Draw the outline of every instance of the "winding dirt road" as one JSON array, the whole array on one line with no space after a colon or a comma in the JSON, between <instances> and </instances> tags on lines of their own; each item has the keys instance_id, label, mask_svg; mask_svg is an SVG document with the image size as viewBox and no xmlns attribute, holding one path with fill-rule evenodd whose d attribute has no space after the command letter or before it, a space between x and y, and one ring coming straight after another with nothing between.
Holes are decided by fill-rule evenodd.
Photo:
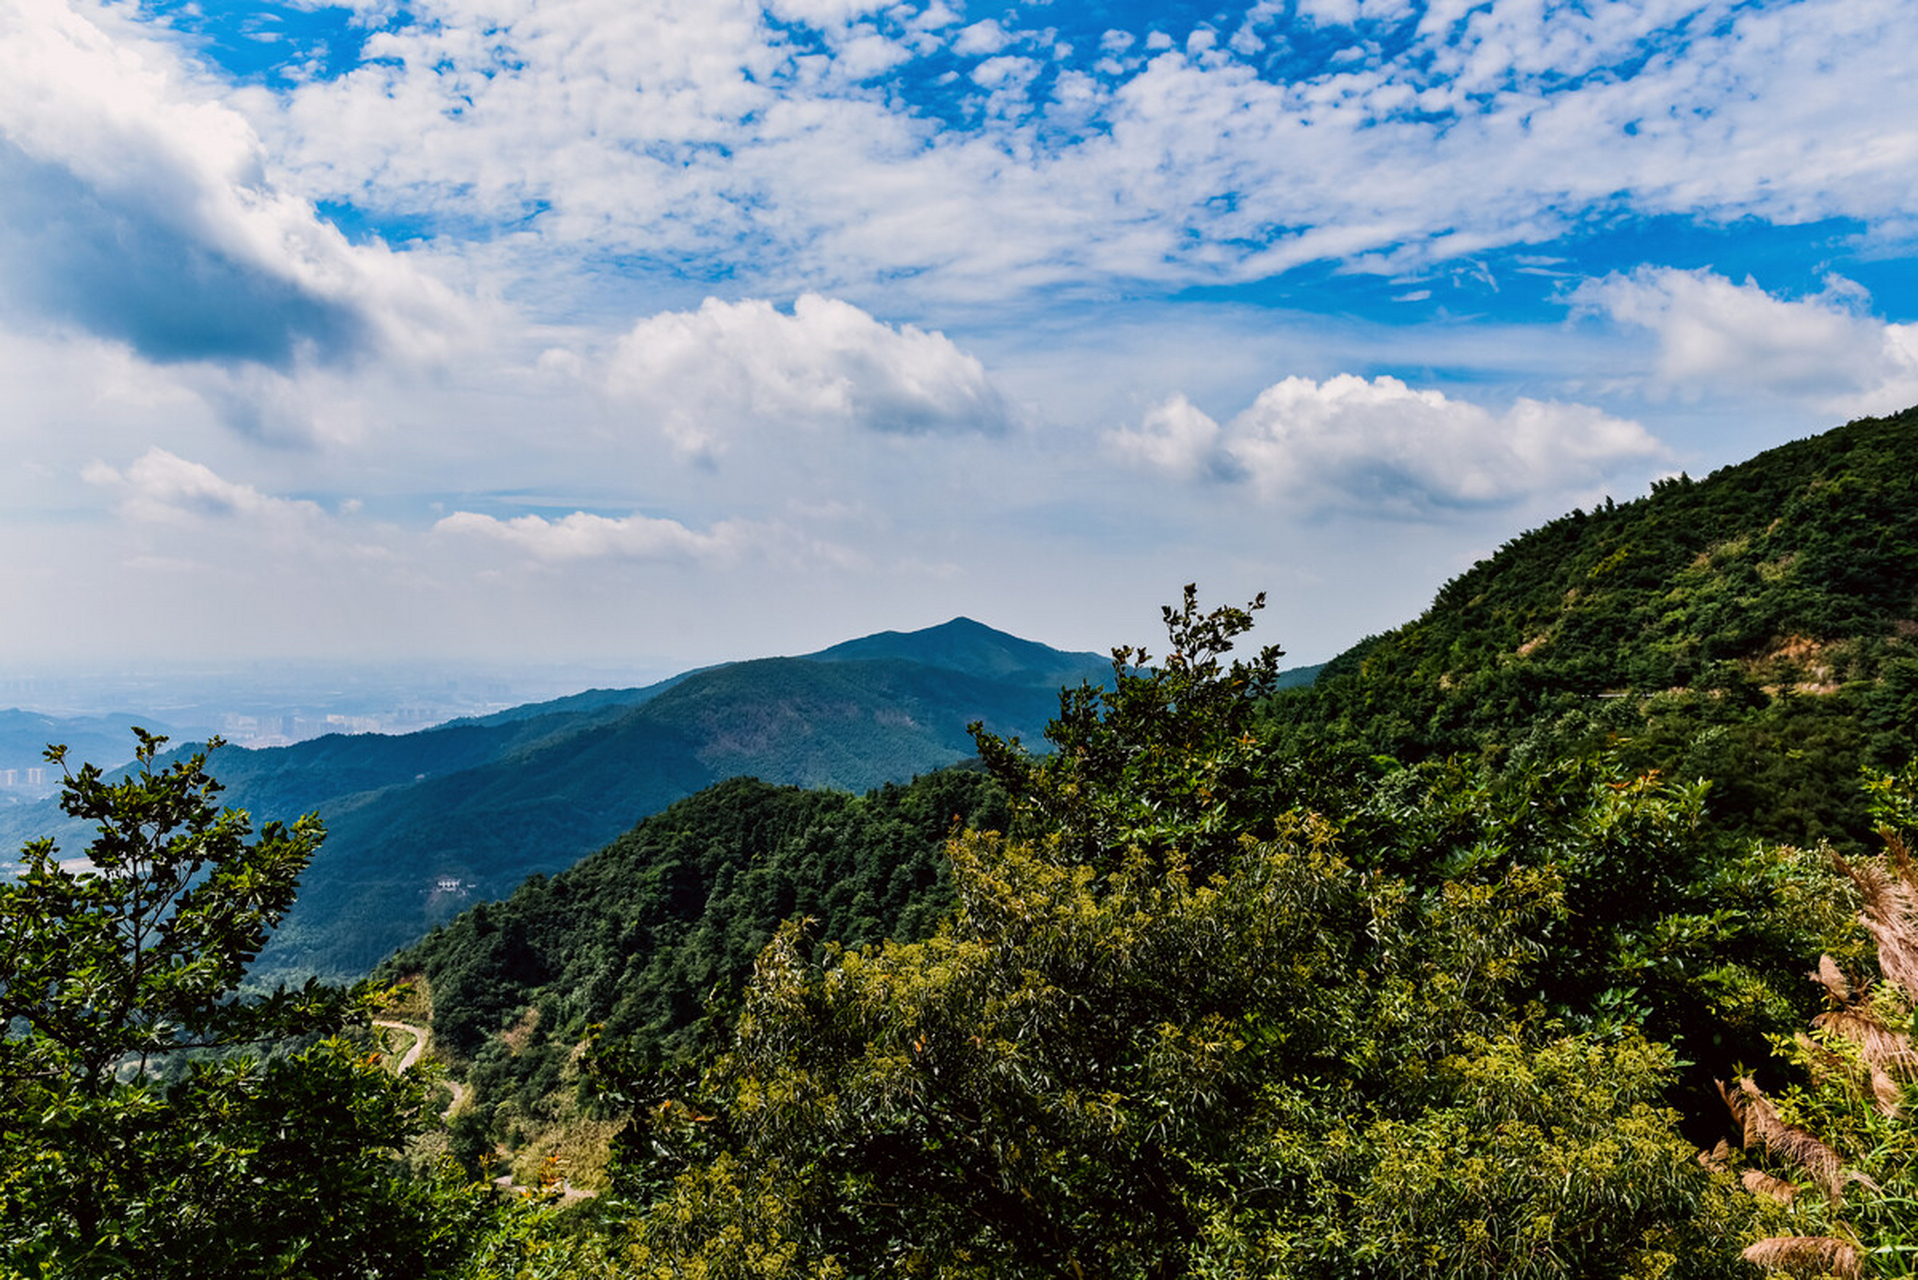
<instances>
[{"instance_id":1,"label":"winding dirt road","mask_svg":"<svg viewBox=\"0 0 1918 1280\"><path fill-rule=\"evenodd\" d=\"M396 1072L402 1074L413 1067L424 1053L430 1041L430 1029L419 1025L390 1020L375 1019L372 1024L377 1028L400 1030L413 1034L414 1042L401 1057L397 1065ZM447 1078L445 1082L453 1097L442 1115L450 1117L464 1106L470 1096L470 1090L460 1082Z\"/></svg>"},{"instance_id":2,"label":"winding dirt road","mask_svg":"<svg viewBox=\"0 0 1918 1280\"><path fill-rule=\"evenodd\" d=\"M372 1025L378 1028L404 1031L414 1036L414 1043L401 1055L395 1071L401 1074L415 1066L425 1051L430 1041L430 1028L393 1020L375 1019ZM470 1088L448 1077L444 1082L452 1093L452 1098L442 1117L449 1118L462 1108L470 1098ZM570 1183L562 1179L557 1188L563 1201L571 1202L596 1196L597 1192L572 1187ZM515 1184L510 1174L493 1180L502 1190L522 1194L532 1194L535 1189Z\"/></svg>"}]
</instances>

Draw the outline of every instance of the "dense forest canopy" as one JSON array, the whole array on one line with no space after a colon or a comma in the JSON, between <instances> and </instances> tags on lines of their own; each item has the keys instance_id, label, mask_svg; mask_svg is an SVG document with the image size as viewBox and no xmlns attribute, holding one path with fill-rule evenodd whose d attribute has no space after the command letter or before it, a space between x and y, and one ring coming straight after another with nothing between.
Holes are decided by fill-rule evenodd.
<instances>
[{"instance_id":1,"label":"dense forest canopy","mask_svg":"<svg viewBox=\"0 0 1918 1280\"><path fill-rule=\"evenodd\" d=\"M814 945L795 923L762 955L732 1042L686 1093L661 1097L637 1074L615 1184L643 1204L627 1259L644 1275L1739 1275L1739 1249L1775 1216L1683 1136L1685 1085L1671 1040L1710 1048L1706 1027L1780 1032L1804 1021L1803 956L1843 937L1843 917L1816 861L1779 848L1739 853L1699 818L1698 792L1593 761L1518 778L1440 768L1328 779L1285 769L1250 727L1274 677L1276 653L1226 661L1247 611L1200 612L1191 594L1168 618L1169 652L1116 654L1114 688L1069 696L1045 757L982 736L982 754L1014 800L1007 833L967 833L951 846L958 907L930 939L856 950Z\"/></svg>"},{"instance_id":2,"label":"dense forest canopy","mask_svg":"<svg viewBox=\"0 0 1918 1280\"><path fill-rule=\"evenodd\" d=\"M1730 829L1775 839L1869 841L1872 828L1855 782L1862 767L1891 770L1918 751L1918 447L1918 409L1787 444L1697 482L1682 476L1659 482L1642 500L1571 513L1519 538L1445 586L1421 618L1354 647L1329 664L1311 688L1285 693L1273 703L1274 729L1297 750L1345 749L1411 762L1457 754L1544 759L1610 745L1630 765L1712 782L1708 815Z\"/></svg>"}]
</instances>

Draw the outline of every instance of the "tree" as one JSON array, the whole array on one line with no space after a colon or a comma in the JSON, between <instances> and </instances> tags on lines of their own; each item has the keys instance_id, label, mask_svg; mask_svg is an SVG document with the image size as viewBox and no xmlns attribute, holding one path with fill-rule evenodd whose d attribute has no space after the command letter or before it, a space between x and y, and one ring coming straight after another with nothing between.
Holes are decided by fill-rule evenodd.
<instances>
[{"instance_id":1,"label":"tree","mask_svg":"<svg viewBox=\"0 0 1918 1280\"><path fill-rule=\"evenodd\" d=\"M1676 1055L1617 1019L1571 1023L1543 1000L1546 941L1570 929L1576 891L1615 877L1625 844L1656 853L1686 838L1688 808L1660 786L1573 775L1565 791L1469 821L1452 820L1459 797L1407 797L1412 816L1354 821L1305 810L1254 729L1274 650L1247 664L1226 659L1251 610L1199 611L1193 593L1166 615L1170 655L1155 667L1136 649L1115 654L1115 689L1067 694L1045 759L981 736L982 752L1021 806L1011 834L965 833L949 845L958 907L931 940L857 950L815 945L792 923L762 955L732 1046L691 1095L649 1101L631 1149L689 1157L670 1181L656 1161L629 1185L661 1193L641 1226L634 1262L645 1276L1430 1276L1736 1275L1740 1215L1754 1212L1725 1177L1700 1168L1665 1102ZM1347 850L1352 835L1409 840L1406 848ZM1592 946L1590 963L1610 966L1617 948ZM1431 789L1465 783L1418 774Z\"/></svg>"},{"instance_id":2,"label":"tree","mask_svg":"<svg viewBox=\"0 0 1918 1280\"><path fill-rule=\"evenodd\" d=\"M307 986L241 999L245 970L294 899L299 877L324 836L316 817L266 825L255 836L246 813L220 808L204 750L159 767L164 738L138 729L137 763L123 778L109 779L93 764L67 770L63 747L46 754L65 771L62 810L97 826L84 870L64 866L50 838L26 847L23 874L0 892L0 1273L106 1276L425 1274L451 1256L435 1245L427 1203L437 1192L406 1177L393 1157L429 1120L420 1074L397 1078L347 1032L367 1021L374 991Z\"/></svg>"},{"instance_id":3,"label":"tree","mask_svg":"<svg viewBox=\"0 0 1918 1280\"><path fill-rule=\"evenodd\" d=\"M1276 688L1281 648L1268 644L1251 660L1225 660L1265 603L1263 592L1243 609L1227 606L1202 613L1195 585L1187 584L1180 607L1162 609L1169 650L1157 663L1143 646L1114 648L1110 689L1087 684L1061 692L1059 716L1047 727L1052 750L1040 756L972 726L981 759L1014 799L1021 821L1014 830L1053 834L1070 843L1072 855L1086 862L1109 861L1130 846L1155 853L1177 848L1204 876L1261 817L1272 815L1273 762L1263 740L1253 732L1261 706Z\"/></svg>"}]
</instances>

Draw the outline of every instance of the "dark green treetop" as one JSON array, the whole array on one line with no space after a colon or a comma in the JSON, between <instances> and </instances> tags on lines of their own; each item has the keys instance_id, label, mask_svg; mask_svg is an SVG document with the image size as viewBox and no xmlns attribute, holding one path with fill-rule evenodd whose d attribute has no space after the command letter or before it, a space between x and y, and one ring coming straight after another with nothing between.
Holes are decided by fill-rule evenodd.
<instances>
[{"instance_id":1,"label":"dark green treetop","mask_svg":"<svg viewBox=\"0 0 1918 1280\"><path fill-rule=\"evenodd\" d=\"M122 1067L144 1068L156 1054L275 1040L338 1024L344 1010L343 994L316 987L262 1001L232 1001L250 962L295 897L300 876L325 834L316 817L266 826L254 840L246 814L217 807L220 786L207 772L204 750L157 772L150 765L166 739L137 728L137 768L116 781L90 763L67 775L61 807L71 816L97 825L84 870L68 869L50 837L36 840L24 849L24 875L0 889L0 1013L28 1032L5 1040L10 1063L49 1083L59 1081L92 1095L106 1090ZM46 757L64 767L66 750L55 746Z\"/></svg>"},{"instance_id":2,"label":"dark green treetop","mask_svg":"<svg viewBox=\"0 0 1918 1280\"><path fill-rule=\"evenodd\" d=\"M373 990L307 987L242 999L244 970L287 909L323 831L313 818L251 830L246 814L220 808L204 751L155 769L161 737L140 730L137 761L125 777L109 778L91 764L66 773L63 808L97 826L85 869L64 866L49 839L29 845L23 875L0 887L0 1275L191 1277L215 1274L322 1277L442 1274L457 1260L463 1200L451 1189L408 1177L395 1156L432 1118L425 1105L425 1072L394 1075L346 1033L371 1015Z\"/></svg>"}]
</instances>

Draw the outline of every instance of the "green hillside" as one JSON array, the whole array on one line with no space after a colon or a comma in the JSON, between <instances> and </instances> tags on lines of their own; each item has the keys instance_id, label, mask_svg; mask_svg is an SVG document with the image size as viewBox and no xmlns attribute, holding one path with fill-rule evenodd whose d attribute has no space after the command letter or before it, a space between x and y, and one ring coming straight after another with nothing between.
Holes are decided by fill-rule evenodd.
<instances>
[{"instance_id":1,"label":"green hillside","mask_svg":"<svg viewBox=\"0 0 1918 1280\"><path fill-rule=\"evenodd\" d=\"M437 936L414 958L432 987L435 1024L463 1037L491 1025L471 1071L496 1110L455 1133L457 1150L481 1161L494 1140L519 1147L515 1173L584 1168L615 1191L618 1251L602 1275L1738 1276L1744 1243L1793 1226L1741 1186L1730 1154L1698 1160L1726 1126L1710 1077L1768 1058L1818 1007L1802 974L1821 948L1862 973L1846 904L1817 855L1745 843L1700 821L1698 788L1638 776L1603 758L1394 768L1357 758L1329 767L1256 730L1279 684L1276 651L1225 661L1250 611L1202 611L1190 592L1152 669L1124 650L1112 685L1068 699L1040 756L986 736L980 758L1011 799L1004 828L966 830L946 846L950 908L927 936L917 923L877 947L861 925L836 946L831 923L782 927L759 955L736 1010L722 978L718 1016L684 1039L700 1070L658 1061L658 1033L671 1019L609 1015L598 1051L579 1059L598 1104L571 1102L566 1040L586 1018L584 989L646 991L647 1008L670 1010L670 991L640 976L670 969L695 990L719 971L684 963L760 937L709 927L711 903L737 895L693 869L762 866L765 825L806 821L805 794L710 791L648 824L626 852L515 897L511 937L491 907ZM504 993L480 1015L454 956L478 956L479 990ZM613 893L577 908L588 869ZM866 823L837 834L841 849L868 849ZM624 924L634 918L679 923L664 937ZM595 1140L612 1143L606 1170L590 1155ZM537 1050L549 1023L569 1033Z\"/></svg>"},{"instance_id":2,"label":"green hillside","mask_svg":"<svg viewBox=\"0 0 1918 1280\"><path fill-rule=\"evenodd\" d=\"M254 968L259 982L312 973L340 977L363 973L430 927L478 901L505 896L530 875L558 872L673 802L730 777L750 776L776 783L859 791L959 763L973 754L967 723L982 720L992 731L1036 739L1057 709L1059 686L1109 676L1108 659L1053 650L962 618L918 633L886 633L805 658L777 658L705 668L638 690L600 690L407 735L337 735L269 750L222 749L214 760L229 803L266 822L318 811L330 834L306 875L298 903ZM0 838L15 849L36 836L55 834L65 848L79 847L87 836L49 802L0 807Z\"/></svg>"},{"instance_id":3,"label":"green hillside","mask_svg":"<svg viewBox=\"0 0 1918 1280\"><path fill-rule=\"evenodd\" d=\"M573 1084L577 1047L595 1026L629 1058L683 1060L726 1021L701 1023L716 1010L731 1010L757 956L786 918L809 917L823 935L857 945L927 935L952 901L942 844L955 829L1005 826L1004 793L979 771L947 770L857 796L844 791L794 788L738 777L682 799L557 876L536 876L503 901L477 905L386 962L384 977L411 977L430 993L435 1041L476 1091L477 1104L460 1131L468 1149L481 1140L535 1150L549 1149L578 1117Z\"/></svg>"},{"instance_id":4,"label":"green hillside","mask_svg":"<svg viewBox=\"0 0 1918 1280\"><path fill-rule=\"evenodd\" d=\"M1857 782L1860 767L1892 768L1918 751L1918 410L1862 421L1777 448L1700 480L1670 478L1638 501L1573 512L1515 540L1441 589L1430 609L1414 622L1363 642L1331 662L1311 689L1284 693L1272 706L1280 735L1302 750L1332 747L1414 761L1456 753L1535 760L1609 743L1633 766L1712 780L1712 819L1731 828L1791 841L1869 836Z\"/></svg>"},{"instance_id":5,"label":"green hillside","mask_svg":"<svg viewBox=\"0 0 1918 1280\"><path fill-rule=\"evenodd\" d=\"M320 804L332 834L309 874L303 899L262 959L264 972L361 973L435 922L480 899L504 896L529 875L559 871L670 803L728 777L751 776L775 783L860 790L958 763L972 754L964 726L976 719L1004 732L1036 736L1057 708L1057 687L992 680L899 659L847 662L768 658L699 672L633 707L517 722L494 731L513 733L511 750L471 766Z\"/></svg>"}]
</instances>

